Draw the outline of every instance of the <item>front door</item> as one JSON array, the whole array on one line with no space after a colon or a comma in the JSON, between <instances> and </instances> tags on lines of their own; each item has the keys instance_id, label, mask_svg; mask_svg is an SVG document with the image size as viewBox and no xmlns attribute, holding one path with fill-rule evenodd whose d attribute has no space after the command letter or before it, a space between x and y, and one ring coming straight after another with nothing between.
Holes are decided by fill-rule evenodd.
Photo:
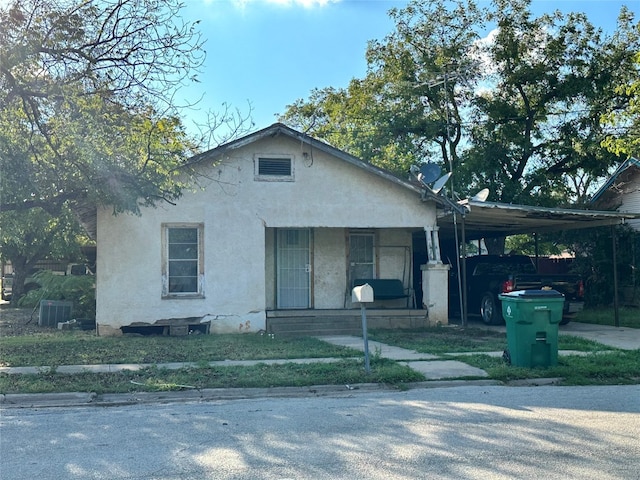
<instances>
[{"instance_id":1,"label":"front door","mask_svg":"<svg viewBox=\"0 0 640 480\"><path fill-rule=\"evenodd\" d=\"M310 308L311 265L310 258L310 229L279 229L277 235L277 308L284 309L305 309Z\"/></svg>"}]
</instances>

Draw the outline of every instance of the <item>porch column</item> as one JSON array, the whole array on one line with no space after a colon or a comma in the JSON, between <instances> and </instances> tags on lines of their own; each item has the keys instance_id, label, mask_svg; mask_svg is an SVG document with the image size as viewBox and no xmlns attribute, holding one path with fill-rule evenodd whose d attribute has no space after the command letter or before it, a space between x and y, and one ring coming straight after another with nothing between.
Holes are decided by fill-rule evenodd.
<instances>
[{"instance_id":1,"label":"porch column","mask_svg":"<svg viewBox=\"0 0 640 480\"><path fill-rule=\"evenodd\" d=\"M428 264L442 264L440 253L438 227L434 225L435 226L425 226L424 228L426 240L428 259Z\"/></svg>"},{"instance_id":2,"label":"porch column","mask_svg":"<svg viewBox=\"0 0 640 480\"><path fill-rule=\"evenodd\" d=\"M423 300L423 306L427 311L428 320L430 325L435 326L439 324L444 325L448 324L448 281L449 277L448 273L450 265L441 263L429 263L421 266L422 276Z\"/></svg>"},{"instance_id":3,"label":"porch column","mask_svg":"<svg viewBox=\"0 0 640 480\"><path fill-rule=\"evenodd\" d=\"M423 306L427 311L428 320L431 325L448 324L448 271L450 266L442 263L440 252L438 226L433 225L424 227L426 241L428 260L427 264L421 265L423 298L422 299Z\"/></svg>"}]
</instances>

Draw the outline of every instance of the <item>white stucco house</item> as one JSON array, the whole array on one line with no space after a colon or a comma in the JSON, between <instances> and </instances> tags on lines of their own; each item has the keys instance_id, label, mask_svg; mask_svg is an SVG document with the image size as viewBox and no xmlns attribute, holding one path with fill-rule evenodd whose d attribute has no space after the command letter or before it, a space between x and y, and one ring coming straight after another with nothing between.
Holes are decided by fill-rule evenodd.
<instances>
[{"instance_id":1,"label":"white stucco house","mask_svg":"<svg viewBox=\"0 0 640 480\"><path fill-rule=\"evenodd\" d=\"M207 332L256 332L270 329L270 322L282 317L294 322L312 319L359 317L361 307L350 300L354 279L398 279L406 295L401 298L378 300L368 306L370 318L398 326L447 323L447 267L440 261L436 215L444 200L416 182L402 179L358 159L342 151L281 124L276 124L194 157L190 164L199 170L198 184L180 198L176 205L165 204L143 210L140 216L124 214L114 216L108 207L97 211L97 327L99 335L115 335L134 327L165 328L165 333L184 334L189 329L206 327Z\"/></svg>"}]
</instances>

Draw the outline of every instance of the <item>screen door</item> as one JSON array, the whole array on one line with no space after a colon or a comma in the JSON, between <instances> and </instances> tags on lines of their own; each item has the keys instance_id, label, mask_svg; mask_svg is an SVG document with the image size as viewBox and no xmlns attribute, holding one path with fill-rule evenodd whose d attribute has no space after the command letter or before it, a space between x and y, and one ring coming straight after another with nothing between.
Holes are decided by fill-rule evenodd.
<instances>
[{"instance_id":1,"label":"screen door","mask_svg":"<svg viewBox=\"0 0 640 480\"><path fill-rule=\"evenodd\" d=\"M277 236L277 309L297 308L304 309L310 308L311 265L310 260L310 229L279 229Z\"/></svg>"}]
</instances>

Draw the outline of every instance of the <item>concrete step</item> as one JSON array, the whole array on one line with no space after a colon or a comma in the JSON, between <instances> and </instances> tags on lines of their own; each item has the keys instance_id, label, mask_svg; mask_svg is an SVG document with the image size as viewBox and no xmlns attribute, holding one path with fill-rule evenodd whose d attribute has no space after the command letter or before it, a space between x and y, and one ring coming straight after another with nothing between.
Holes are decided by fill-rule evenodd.
<instances>
[{"instance_id":1,"label":"concrete step","mask_svg":"<svg viewBox=\"0 0 640 480\"><path fill-rule=\"evenodd\" d=\"M307 336L330 335L361 335L362 331L361 316L345 316L341 317L301 317L267 318L267 332L280 336Z\"/></svg>"}]
</instances>

